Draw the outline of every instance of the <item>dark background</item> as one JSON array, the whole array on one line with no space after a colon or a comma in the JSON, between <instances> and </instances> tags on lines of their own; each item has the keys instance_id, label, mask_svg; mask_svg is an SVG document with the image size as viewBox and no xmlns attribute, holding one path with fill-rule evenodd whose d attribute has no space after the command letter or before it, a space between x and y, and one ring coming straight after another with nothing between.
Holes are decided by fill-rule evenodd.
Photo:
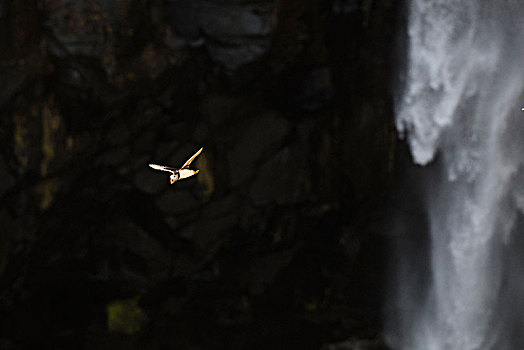
<instances>
[{"instance_id":1,"label":"dark background","mask_svg":"<svg viewBox=\"0 0 524 350\"><path fill-rule=\"evenodd\" d=\"M162 1L114 0L0 0L0 349L355 349L382 349L382 302L387 292L387 241L382 224L387 196L395 181L399 150L392 109L392 79L398 66L396 38L403 21L402 2L390 0L166 0ZM178 166L203 145L204 151L192 165L200 174L170 186L168 174L151 170L148 162Z\"/></svg>"}]
</instances>

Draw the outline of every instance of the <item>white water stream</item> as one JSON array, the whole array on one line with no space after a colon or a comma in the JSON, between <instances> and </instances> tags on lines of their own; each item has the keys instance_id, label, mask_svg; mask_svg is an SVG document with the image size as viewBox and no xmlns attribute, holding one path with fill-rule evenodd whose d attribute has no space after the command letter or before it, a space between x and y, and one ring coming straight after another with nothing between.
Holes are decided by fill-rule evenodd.
<instances>
[{"instance_id":1,"label":"white water stream","mask_svg":"<svg viewBox=\"0 0 524 350\"><path fill-rule=\"evenodd\" d=\"M403 137L407 137L414 163L428 168L419 173L424 175L418 196L425 216L424 227L417 227L419 240L426 240L425 268L416 268L420 261L401 254L411 254L399 244L396 294L389 302L395 305L387 327L387 337L393 349L424 350L524 349L524 250L519 237L524 235L522 215L524 204L524 113L521 109L524 101L524 1L500 0L408 0L407 46L405 79L396 105L397 127ZM411 220L406 214L404 220Z\"/></svg>"}]
</instances>

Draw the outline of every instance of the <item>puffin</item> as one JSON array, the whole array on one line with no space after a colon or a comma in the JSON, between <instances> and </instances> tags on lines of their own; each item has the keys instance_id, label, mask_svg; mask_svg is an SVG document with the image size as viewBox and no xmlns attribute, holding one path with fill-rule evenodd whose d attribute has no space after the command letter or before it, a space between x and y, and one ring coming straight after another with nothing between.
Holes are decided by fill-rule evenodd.
<instances>
[{"instance_id":1,"label":"puffin","mask_svg":"<svg viewBox=\"0 0 524 350\"><path fill-rule=\"evenodd\" d=\"M170 178L170 184L174 184L176 181L190 177L197 174L200 170L195 170L189 169L190 165L197 156L203 151L203 146L190 158L179 168L170 167L161 165L153 164L149 164L150 167L156 170L165 171L171 173Z\"/></svg>"}]
</instances>

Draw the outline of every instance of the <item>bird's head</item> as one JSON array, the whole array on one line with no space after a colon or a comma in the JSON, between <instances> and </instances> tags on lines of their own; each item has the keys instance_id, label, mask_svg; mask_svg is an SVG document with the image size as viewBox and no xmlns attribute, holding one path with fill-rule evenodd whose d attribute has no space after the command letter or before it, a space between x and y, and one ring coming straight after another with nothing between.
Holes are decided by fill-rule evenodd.
<instances>
[{"instance_id":1,"label":"bird's head","mask_svg":"<svg viewBox=\"0 0 524 350\"><path fill-rule=\"evenodd\" d=\"M178 174L173 174L171 175L170 176L170 184L171 184L175 183L178 179L179 175L178 177Z\"/></svg>"}]
</instances>

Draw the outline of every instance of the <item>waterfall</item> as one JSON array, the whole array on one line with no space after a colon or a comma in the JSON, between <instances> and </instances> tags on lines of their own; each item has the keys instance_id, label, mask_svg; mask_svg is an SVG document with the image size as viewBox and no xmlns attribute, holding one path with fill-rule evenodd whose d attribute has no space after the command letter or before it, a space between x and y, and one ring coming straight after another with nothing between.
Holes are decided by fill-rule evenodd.
<instances>
[{"instance_id":1,"label":"waterfall","mask_svg":"<svg viewBox=\"0 0 524 350\"><path fill-rule=\"evenodd\" d=\"M407 139L413 160L421 169L415 170L416 182L421 184L414 194L422 205L424 221L402 212L404 225L397 225L398 244L395 294L387 302L391 304L386 330L388 341L393 349L433 350L524 349L524 218L524 112L520 110L524 102L524 1L508 0L412 0L408 2L407 45L405 74L396 104L396 122L400 135ZM403 235L423 242L419 245L402 241ZM415 225L409 221L424 222Z\"/></svg>"}]
</instances>

